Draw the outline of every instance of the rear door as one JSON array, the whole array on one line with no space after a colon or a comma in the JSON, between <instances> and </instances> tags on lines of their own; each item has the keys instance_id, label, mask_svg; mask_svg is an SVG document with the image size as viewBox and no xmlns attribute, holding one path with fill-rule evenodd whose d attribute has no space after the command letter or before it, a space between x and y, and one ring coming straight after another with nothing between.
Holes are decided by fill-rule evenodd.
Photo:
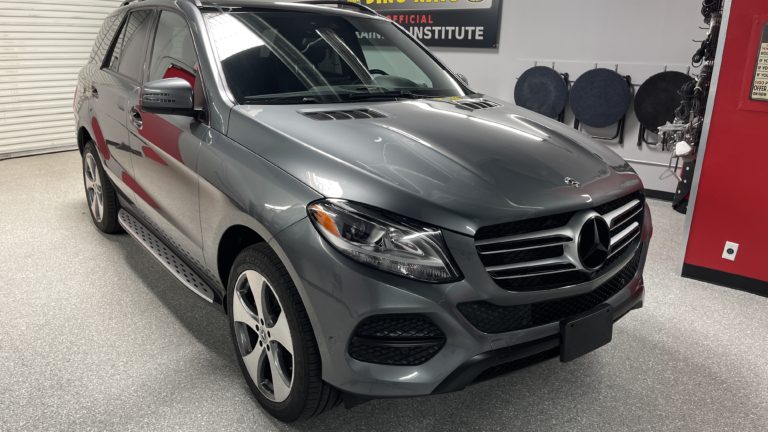
<instances>
[{"instance_id":1,"label":"rear door","mask_svg":"<svg viewBox=\"0 0 768 432\"><path fill-rule=\"evenodd\" d=\"M91 84L91 88L84 90L90 93L97 119L93 124L94 134L108 174L114 183L132 199L136 188L131 157L135 150L131 148L126 124L128 120L128 112L131 95L137 91L141 77L148 36L154 12L150 9L131 11L123 21L120 28L109 49L101 69Z\"/></svg>"},{"instance_id":2,"label":"rear door","mask_svg":"<svg viewBox=\"0 0 768 432\"><path fill-rule=\"evenodd\" d=\"M131 147L137 151L133 153L133 164L141 195L137 195L137 205L154 230L188 262L199 270L203 269L202 239L198 195L197 163L201 144L210 140L210 130L202 115L195 118L188 116L155 114L142 111L139 105L140 92L132 94L130 105L130 121L128 125ZM181 78L189 82L196 90L195 104L204 112L205 101L203 85L198 73L198 58L190 29L185 19L174 11L164 9L159 11L159 18L149 44L149 52L144 82L173 78Z\"/></svg>"}]
</instances>

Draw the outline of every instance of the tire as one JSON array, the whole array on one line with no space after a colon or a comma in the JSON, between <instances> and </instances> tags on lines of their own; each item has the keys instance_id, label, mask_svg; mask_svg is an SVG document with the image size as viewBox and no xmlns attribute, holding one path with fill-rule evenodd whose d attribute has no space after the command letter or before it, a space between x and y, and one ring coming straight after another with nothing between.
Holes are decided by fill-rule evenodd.
<instances>
[{"instance_id":1,"label":"tire","mask_svg":"<svg viewBox=\"0 0 768 432\"><path fill-rule=\"evenodd\" d=\"M115 189L105 172L93 141L87 141L82 154L83 176L87 202L92 221L100 231L109 234L117 234L123 231L118 222L119 203Z\"/></svg>"},{"instance_id":2,"label":"tire","mask_svg":"<svg viewBox=\"0 0 768 432\"><path fill-rule=\"evenodd\" d=\"M292 422L313 417L337 405L340 401L340 395L336 389L322 381L320 356L312 328L302 301L289 274L276 255L266 243L249 246L236 258L230 273L227 294L227 308L232 336L240 368L248 385L262 407L274 417L284 422ZM285 382L290 382L286 391Z\"/></svg>"}]
</instances>

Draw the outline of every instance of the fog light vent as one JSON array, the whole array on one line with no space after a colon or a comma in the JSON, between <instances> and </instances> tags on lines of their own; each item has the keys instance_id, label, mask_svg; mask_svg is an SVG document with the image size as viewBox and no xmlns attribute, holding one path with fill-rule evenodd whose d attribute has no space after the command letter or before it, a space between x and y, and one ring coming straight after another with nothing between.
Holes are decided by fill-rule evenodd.
<instances>
[{"instance_id":1,"label":"fog light vent","mask_svg":"<svg viewBox=\"0 0 768 432\"><path fill-rule=\"evenodd\" d=\"M362 362L387 365L410 366L423 364L434 357L442 348L445 344L446 340L444 333L427 317L422 315L381 315L368 318L361 322L356 329L350 342L348 350L351 357Z\"/></svg>"}]
</instances>

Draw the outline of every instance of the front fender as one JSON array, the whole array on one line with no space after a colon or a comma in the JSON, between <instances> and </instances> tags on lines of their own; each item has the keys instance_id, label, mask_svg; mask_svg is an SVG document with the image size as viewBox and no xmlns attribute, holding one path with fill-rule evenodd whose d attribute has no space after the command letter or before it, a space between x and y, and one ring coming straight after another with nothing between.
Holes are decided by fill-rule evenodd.
<instances>
[{"instance_id":1,"label":"front fender","mask_svg":"<svg viewBox=\"0 0 768 432\"><path fill-rule=\"evenodd\" d=\"M218 266L218 255L219 245L226 231L233 226L243 226L251 229L267 242L283 230L307 216L306 204L322 197L305 185L256 154L223 135L212 130L213 138L210 145L204 145L201 149L198 168L200 181L199 190L200 210L203 239L203 252L207 266L218 276L221 272ZM223 281L219 280L222 290L226 290Z\"/></svg>"}]
</instances>

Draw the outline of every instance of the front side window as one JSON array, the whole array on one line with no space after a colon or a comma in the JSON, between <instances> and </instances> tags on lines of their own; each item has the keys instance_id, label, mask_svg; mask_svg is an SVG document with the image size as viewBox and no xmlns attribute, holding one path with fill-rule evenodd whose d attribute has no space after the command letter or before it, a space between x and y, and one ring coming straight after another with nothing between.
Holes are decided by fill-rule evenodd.
<instances>
[{"instance_id":1,"label":"front side window","mask_svg":"<svg viewBox=\"0 0 768 432\"><path fill-rule=\"evenodd\" d=\"M149 73L146 81L151 81L169 78L182 78L186 80L194 87L197 74L197 57L190 31L184 18L175 13L162 10L153 45Z\"/></svg>"},{"instance_id":2,"label":"front side window","mask_svg":"<svg viewBox=\"0 0 768 432\"><path fill-rule=\"evenodd\" d=\"M318 12L272 11L220 12L206 14L206 21L228 85L239 104L343 102L380 99L466 96L465 88L458 82L416 43L390 22L380 19L356 15Z\"/></svg>"},{"instance_id":3,"label":"front side window","mask_svg":"<svg viewBox=\"0 0 768 432\"><path fill-rule=\"evenodd\" d=\"M139 81L142 69L144 56L146 39L151 22L151 10L140 10L131 13L122 28L120 34L111 54L108 68L125 76L136 81Z\"/></svg>"}]
</instances>

